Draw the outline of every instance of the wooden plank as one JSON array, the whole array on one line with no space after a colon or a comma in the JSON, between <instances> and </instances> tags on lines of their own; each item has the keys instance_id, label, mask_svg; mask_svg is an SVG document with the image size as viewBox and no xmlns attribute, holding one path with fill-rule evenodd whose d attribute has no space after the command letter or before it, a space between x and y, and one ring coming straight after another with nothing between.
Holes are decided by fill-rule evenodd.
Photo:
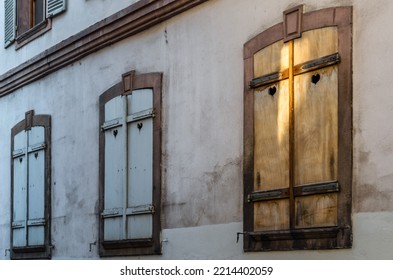
<instances>
[{"instance_id":1,"label":"wooden plank","mask_svg":"<svg viewBox=\"0 0 393 280\"><path fill-rule=\"evenodd\" d=\"M298 39L294 40L294 65L296 65L315 59L332 54L338 52L338 36L337 27L327 27L303 32L302 37Z\"/></svg>"},{"instance_id":2,"label":"wooden plank","mask_svg":"<svg viewBox=\"0 0 393 280\"><path fill-rule=\"evenodd\" d=\"M289 185L289 169L288 154L289 150L288 127L289 111L288 106L289 102L288 98L288 80L284 80L280 82L267 87L255 90L254 99L254 136L255 140L254 145L254 190L268 190L286 187ZM275 91L274 95L270 94Z\"/></svg>"},{"instance_id":3,"label":"wooden plank","mask_svg":"<svg viewBox=\"0 0 393 280\"><path fill-rule=\"evenodd\" d=\"M331 193L329 194L323 194L300 197L295 198L296 228L305 228L318 227L337 226L337 193Z\"/></svg>"},{"instance_id":4,"label":"wooden plank","mask_svg":"<svg viewBox=\"0 0 393 280\"><path fill-rule=\"evenodd\" d=\"M295 78L295 151L295 185L300 185L321 182L337 180L337 167L338 131L337 127L338 121L338 103L337 66L333 66L297 76ZM316 85L312 81L313 77L320 77Z\"/></svg>"},{"instance_id":5,"label":"wooden plank","mask_svg":"<svg viewBox=\"0 0 393 280\"><path fill-rule=\"evenodd\" d=\"M288 68L289 59L288 56L288 44L281 41L279 41L255 53L254 58L254 78L262 76L273 73L282 71Z\"/></svg>"},{"instance_id":6,"label":"wooden plank","mask_svg":"<svg viewBox=\"0 0 393 280\"><path fill-rule=\"evenodd\" d=\"M289 229L289 199L281 199L277 200L260 202L254 202L254 231L264 231L285 229Z\"/></svg>"}]
</instances>

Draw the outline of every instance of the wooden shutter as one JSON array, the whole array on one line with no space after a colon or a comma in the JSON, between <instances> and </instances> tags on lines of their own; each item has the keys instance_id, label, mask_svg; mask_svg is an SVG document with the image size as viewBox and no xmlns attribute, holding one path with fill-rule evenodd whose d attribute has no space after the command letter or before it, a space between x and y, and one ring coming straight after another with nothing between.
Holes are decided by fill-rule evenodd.
<instances>
[{"instance_id":1,"label":"wooden shutter","mask_svg":"<svg viewBox=\"0 0 393 280\"><path fill-rule=\"evenodd\" d=\"M306 14L303 23L288 27L287 24L302 22L301 8L297 7L284 13L284 19L291 18L286 22L272 27L249 41L245 46L245 75L247 82L245 93L245 133L244 184L245 188L244 227L245 232L244 247L245 251L307 249L346 248L351 247L351 154L351 91L350 44L351 8L333 8ZM285 37L285 27L297 35L293 37Z\"/></svg>"},{"instance_id":2,"label":"wooden shutter","mask_svg":"<svg viewBox=\"0 0 393 280\"><path fill-rule=\"evenodd\" d=\"M5 25L4 23L5 33L4 37L5 39L5 47L10 46L8 45L12 44L15 39L16 13L16 0L6 0L4 1L5 9Z\"/></svg>"},{"instance_id":3,"label":"wooden shutter","mask_svg":"<svg viewBox=\"0 0 393 280\"><path fill-rule=\"evenodd\" d=\"M12 244L13 247L23 247L27 246L27 176L27 159L26 155L27 139L27 131L22 131L14 136L14 150L12 151L13 169L13 198L12 221L12 233L13 237Z\"/></svg>"},{"instance_id":4,"label":"wooden shutter","mask_svg":"<svg viewBox=\"0 0 393 280\"><path fill-rule=\"evenodd\" d=\"M11 210L11 259L18 259L50 258L51 254L50 239L50 205L51 198L50 183L50 168L51 164L50 157L50 116L46 115L34 115L34 111L28 111L25 118L13 127L11 131L11 169L12 173L11 188L12 197Z\"/></svg>"},{"instance_id":5,"label":"wooden shutter","mask_svg":"<svg viewBox=\"0 0 393 280\"><path fill-rule=\"evenodd\" d=\"M153 196L152 183L152 118L153 114L152 107L153 90L138 90L127 96L117 96L105 104L105 122L102 127L105 131L105 186L104 209L102 214L104 221L104 240L118 240L152 238L152 214L154 210L152 200Z\"/></svg>"},{"instance_id":6,"label":"wooden shutter","mask_svg":"<svg viewBox=\"0 0 393 280\"><path fill-rule=\"evenodd\" d=\"M123 219L125 210L124 207L126 184L125 176L126 172L126 156L125 152L127 136L125 126L126 97L119 96L112 99L105 104L105 123L101 126L105 134L105 158L104 209L102 216L104 220L104 240L120 240L124 239L125 223Z\"/></svg>"},{"instance_id":7,"label":"wooden shutter","mask_svg":"<svg viewBox=\"0 0 393 280\"><path fill-rule=\"evenodd\" d=\"M153 162L153 117L153 93L151 89L142 89L140 90L135 90L128 97L128 161L129 168L128 181L128 203L127 207L131 210L132 215L127 218L128 226L127 236L129 239L148 238L152 238L153 214L154 209L153 204L153 176L152 172Z\"/></svg>"},{"instance_id":8,"label":"wooden shutter","mask_svg":"<svg viewBox=\"0 0 393 280\"><path fill-rule=\"evenodd\" d=\"M31 130L19 132L14 139L13 164L13 178L14 182L13 195L13 217L12 221L13 239L13 247L38 246L42 246L45 242L45 227L46 223L45 216L45 150L46 146L45 139L45 131L44 127L32 127Z\"/></svg>"},{"instance_id":9,"label":"wooden shutter","mask_svg":"<svg viewBox=\"0 0 393 280\"><path fill-rule=\"evenodd\" d=\"M66 10L66 0L46 0L46 17L49 18L54 16Z\"/></svg>"},{"instance_id":10,"label":"wooden shutter","mask_svg":"<svg viewBox=\"0 0 393 280\"><path fill-rule=\"evenodd\" d=\"M45 241L45 227L46 223L45 216L45 150L46 146L45 139L45 129L41 126L36 126L31 128L28 132L28 177L28 224L27 222L28 230L28 245L31 246L44 245Z\"/></svg>"},{"instance_id":11,"label":"wooden shutter","mask_svg":"<svg viewBox=\"0 0 393 280\"><path fill-rule=\"evenodd\" d=\"M100 209L101 213L100 226L100 256L112 256L161 254L161 217L160 213L161 199L161 96L162 73L154 73L135 75L135 71L130 71L122 75L123 81L113 86L100 96L100 121L101 127L100 140Z\"/></svg>"}]
</instances>

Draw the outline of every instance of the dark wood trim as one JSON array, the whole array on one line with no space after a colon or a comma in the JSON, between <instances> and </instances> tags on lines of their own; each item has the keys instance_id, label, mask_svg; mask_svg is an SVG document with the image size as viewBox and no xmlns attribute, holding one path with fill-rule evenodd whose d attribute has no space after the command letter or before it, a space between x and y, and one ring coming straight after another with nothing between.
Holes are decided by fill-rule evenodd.
<instances>
[{"instance_id":1,"label":"dark wood trim","mask_svg":"<svg viewBox=\"0 0 393 280\"><path fill-rule=\"evenodd\" d=\"M51 243L51 115L34 115L34 109L25 113L25 119L17 123L11 130L11 151L10 155L11 169L11 206L10 225L12 224L13 216L12 218L13 208L13 197L14 181L13 177L14 167L14 161L12 155L14 148L14 139L15 135L22 131L31 129L31 127L40 126L44 127L45 131L45 141L46 145L45 150L45 184L44 189L45 193L44 204L45 202L44 211L45 221L46 223L44 229L44 245L40 246L12 247L13 241L13 235L12 226L10 229L11 259L50 259L52 246Z\"/></svg>"},{"instance_id":2,"label":"dark wood trim","mask_svg":"<svg viewBox=\"0 0 393 280\"><path fill-rule=\"evenodd\" d=\"M90 54L143 31L170 18L202 3L208 0L141 0L103 20L67 39L44 51L31 59L1 75L0 78L0 97L11 93L17 89L46 76Z\"/></svg>"},{"instance_id":3,"label":"dark wood trim","mask_svg":"<svg viewBox=\"0 0 393 280\"><path fill-rule=\"evenodd\" d=\"M244 46L244 149L243 172L244 196L244 229L245 234L243 238L245 251L276 250L311 249L350 248L352 244L352 223L351 219L352 211L352 7L338 7L324 9L304 14L303 19L302 32L324 27L336 26L338 30L338 48L339 60L331 63L337 65L339 74L338 81L339 102L338 109L338 136L339 140L338 151L338 190L327 190L326 192L338 192L338 222L337 233L334 237L320 238L300 239L296 237L295 232L300 233L315 229L293 229L281 234L281 237L286 236L282 241L279 237L274 241L263 238L255 238L255 236L272 236L265 233L253 233L253 227L254 217L253 204L247 201L248 195L253 192L254 134L253 112L254 108L253 95L253 88L260 86L267 86L267 83L256 83L251 89L250 81L255 81L253 59L256 52L278 41L283 39L283 23L276 24L248 41ZM293 186L294 197L319 193L325 193L324 189L313 192L304 192L303 188L308 186ZM295 66L294 74L299 74L309 70L301 69L302 65ZM319 67L331 66L329 62ZM275 234L280 233L275 230Z\"/></svg>"},{"instance_id":4,"label":"dark wood trim","mask_svg":"<svg viewBox=\"0 0 393 280\"><path fill-rule=\"evenodd\" d=\"M52 28L52 19L46 19L32 28L27 31L16 38L16 42L15 49L17 50L19 49L30 42L44 34Z\"/></svg>"},{"instance_id":5,"label":"dark wood trim","mask_svg":"<svg viewBox=\"0 0 393 280\"><path fill-rule=\"evenodd\" d=\"M352 231L348 228L342 227L327 227L323 228L297 229L249 233L245 233L245 239L247 239L247 247L243 247L245 252L262 251L279 251L298 250L321 249L335 249L350 248L352 244L342 244L340 237L348 235Z\"/></svg>"},{"instance_id":6,"label":"dark wood trim","mask_svg":"<svg viewBox=\"0 0 393 280\"><path fill-rule=\"evenodd\" d=\"M104 124L105 116L105 103L118 96L132 94L133 90L148 88L153 89L153 109L154 113L153 126L153 202L154 209L153 220L153 235L151 239L112 241L104 241L104 226L103 219L99 218L99 229L100 249L100 257L135 255L142 255L161 254L161 241L160 237L161 233L161 157L162 149L161 144L162 130L161 132L162 119L161 115L162 99L162 73L156 73L138 74L134 71L130 71L122 75L122 81L113 86L101 95L99 99L99 117L100 125ZM104 207L105 158L104 159L105 143L105 134L101 132L99 138L99 211L98 216L103 211ZM131 80L124 83L124 77Z\"/></svg>"}]
</instances>

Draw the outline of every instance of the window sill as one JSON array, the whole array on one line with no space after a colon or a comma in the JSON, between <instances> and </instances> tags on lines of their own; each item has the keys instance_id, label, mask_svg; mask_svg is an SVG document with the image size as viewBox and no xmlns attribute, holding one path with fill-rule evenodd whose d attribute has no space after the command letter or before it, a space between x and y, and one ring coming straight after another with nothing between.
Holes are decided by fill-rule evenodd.
<instances>
[{"instance_id":1,"label":"window sill","mask_svg":"<svg viewBox=\"0 0 393 280\"><path fill-rule=\"evenodd\" d=\"M12 248L11 253L11 259L17 260L20 259L50 259L51 255L49 246L30 246L26 247L16 247Z\"/></svg>"},{"instance_id":2,"label":"window sill","mask_svg":"<svg viewBox=\"0 0 393 280\"><path fill-rule=\"evenodd\" d=\"M22 47L37 38L45 33L50 30L52 26L52 22L51 19L47 19L36 25L32 28L25 32L19 35L16 39L16 43L15 48L16 50Z\"/></svg>"},{"instance_id":3,"label":"window sill","mask_svg":"<svg viewBox=\"0 0 393 280\"><path fill-rule=\"evenodd\" d=\"M105 241L101 243L100 248L100 257L123 256L148 255L157 255L161 254L161 246L153 241L153 239L137 239L133 240L111 241Z\"/></svg>"},{"instance_id":4,"label":"window sill","mask_svg":"<svg viewBox=\"0 0 393 280\"><path fill-rule=\"evenodd\" d=\"M310 228L305 229L283 230L260 232L254 232L245 234L244 238L245 252L262 251L285 251L292 250L329 249L350 248L352 244L352 235L350 227L339 227L336 226L332 227Z\"/></svg>"}]
</instances>

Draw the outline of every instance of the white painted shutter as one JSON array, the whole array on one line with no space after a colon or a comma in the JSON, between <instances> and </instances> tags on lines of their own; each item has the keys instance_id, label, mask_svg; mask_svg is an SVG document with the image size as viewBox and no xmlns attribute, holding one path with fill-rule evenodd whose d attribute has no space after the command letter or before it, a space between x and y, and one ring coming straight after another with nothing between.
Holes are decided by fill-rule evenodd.
<instances>
[{"instance_id":1,"label":"white painted shutter","mask_svg":"<svg viewBox=\"0 0 393 280\"><path fill-rule=\"evenodd\" d=\"M12 247L23 247L27 245L27 241L26 238L27 234L26 230L27 216L27 165L26 151L27 141L27 134L24 130L14 136L14 150L12 151L13 163L13 178L14 182L13 187L12 232L13 234L13 238Z\"/></svg>"},{"instance_id":2,"label":"white painted shutter","mask_svg":"<svg viewBox=\"0 0 393 280\"><path fill-rule=\"evenodd\" d=\"M28 150L28 225L28 246L44 245L45 219L45 146L45 129L41 125L36 127L32 127L28 132L28 139L29 143Z\"/></svg>"},{"instance_id":3,"label":"white painted shutter","mask_svg":"<svg viewBox=\"0 0 393 280\"><path fill-rule=\"evenodd\" d=\"M125 115L126 97L120 96L111 100L105 104L105 119L102 128L105 134L105 163L104 202L104 210L102 214L104 221L104 240L120 240L124 238L124 229L125 223L124 218L124 203L125 195L124 191L125 187L125 156L126 158L125 149L126 138L125 129Z\"/></svg>"},{"instance_id":4,"label":"white painted shutter","mask_svg":"<svg viewBox=\"0 0 393 280\"><path fill-rule=\"evenodd\" d=\"M153 93L151 89L144 89L142 90L135 90L128 97L128 177L128 203L127 208L134 214L127 216L127 239L151 238L153 229L153 182L152 177L153 155L152 151L153 143Z\"/></svg>"},{"instance_id":5,"label":"white painted shutter","mask_svg":"<svg viewBox=\"0 0 393 280\"><path fill-rule=\"evenodd\" d=\"M5 47L6 47L13 43L13 42L15 38L15 28L16 22L15 24L16 14L16 9L15 0L6 0L4 1L5 9L5 25L4 23L5 33L4 37L5 39Z\"/></svg>"},{"instance_id":6,"label":"white painted shutter","mask_svg":"<svg viewBox=\"0 0 393 280\"><path fill-rule=\"evenodd\" d=\"M46 17L49 18L54 16L66 10L66 0L46 0Z\"/></svg>"}]
</instances>

